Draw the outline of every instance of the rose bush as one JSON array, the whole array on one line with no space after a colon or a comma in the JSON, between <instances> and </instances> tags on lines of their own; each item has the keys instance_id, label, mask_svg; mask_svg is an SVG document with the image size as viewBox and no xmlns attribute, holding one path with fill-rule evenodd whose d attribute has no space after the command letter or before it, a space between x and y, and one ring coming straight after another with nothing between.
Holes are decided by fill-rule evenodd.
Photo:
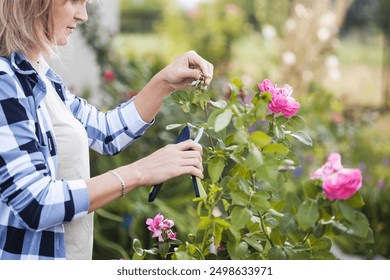
<instances>
[{"instance_id":1,"label":"rose bush","mask_svg":"<svg viewBox=\"0 0 390 280\"><path fill-rule=\"evenodd\" d=\"M169 187L170 183L174 185L185 185L188 180L174 180L163 185L168 186L152 204L145 203L148 188L141 188L125 198L98 210L95 216L95 235L94 258L105 259L114 257L141 259L145 258L204 259L315 259L334 258L330 250L334 239L342 239L355 251L364 246L361 256L368 256L370 251L388 253L388 208L389 188L383 187L389 180L387 173L389 156L388 141L379 141L378 135L370 135L361 122L371 118L360 117L357 123L351 124L332 95L315 87L301 96L299 113L310 118L306 127L304 118L295 114L299 111L291 105L291 115L286 111L270 111L271 89L260 89L258 84L253 90L246 89L240 80L234 79L225 92L225 83L215 77L214 87L206 93L197 91L177 92L168 99L161 113L162 117L148 132L148 141L139 141L119 155L111 158L100 157L92 152L92 174L99 174L115 166L125 164L151 152L165 142L170 143L183 125L189 122L195 132L200 127L207 128L208 137L202 139L206 178L201 182L204 190L201 197L191 201L192 192L185 192L182 186ZM93 24L81 25L84 37L95 53L102 75L102 88L113 103L107 102L108 107L131 97L164 65L159 53L151 65L149 59L119 56L112 46L110 31L101 32L99 8L91 4L90 19ZM363 187L346 200L330 200L326 197L321 180L308 180L314 161L322 161L329 149L343 151L348 162L364 166ZM146 218L162 213L175 220L176 240L167 239L155 243L145 223ZM363 212L364 208L375 232L376 242L373 247L372 231ZM211 30L202 24L209 21L200 20L196 24L197 30ZM275 108L282 108L287 98L282 98L280 103L274 100ZM169 130L164 131L164 121L170 123L178 121L182 123L169 126ZM263 69L281 66L267 64L268 58L262 61ZM175 43L189 41L179 39L175 31ZM306 131L315 139L316 146L311 147L312 141ZM200 32L186 32L190 37ZM205 47L206 54L210 55L210 48ZM227 95L229 100L217 100ZM204 40L193 40L204 45ZM364 202L360 192L366 195ZM229 49L219 47L218 51Z\"/></svg>"},{"instance_id":2,"label":"rose bush","mask_svg":"<svg viewBox=\"0 0 390 280\"><path fill-rule=\"evenodd\" d=\"M201 143L204 147L205 179L198 181L201 196L192 200L196 205L198 217L197 227L187 236L178 235L177 244L170 244L169 255L166 246L161 255L161 247L148 255L137 237L133 241L134 258L209 259L335 259L331 252L333 235L345 235L362 242L372 242L372 233L367 218L360 212L364 202L358 190L361 185L357 170L343 169L340 156L335 154L330 155L327 163L312 174L312 180L308 180L303 189L297 192L289 190L287 183L291 172L301 165L299 157L294 151L296 145L303 144L309 146L313 144L311 138L305 130L305 120L297 114L300 105L292 96L292 89L289 85L279 88L269 80L264 80L251 90L246 89L241 81L237 79L229 84L228 92L221 95L228 96L227 100L213 101L202 86L188 91L177 91L167 100L167 104L175 104L191 117L195 117L183 123L169 124L168 129L176 129L188 124L194 132L203 127L207 136ZM201 120L201 111L207 119Z\"/></svg>"}]
</instances>

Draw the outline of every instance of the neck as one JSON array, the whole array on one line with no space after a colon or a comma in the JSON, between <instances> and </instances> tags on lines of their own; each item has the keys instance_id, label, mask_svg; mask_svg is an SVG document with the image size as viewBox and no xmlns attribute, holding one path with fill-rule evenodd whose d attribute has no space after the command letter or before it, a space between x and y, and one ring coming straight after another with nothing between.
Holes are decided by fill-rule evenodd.
<instances>
[{"instance_id":1,"label":"neck","mask_svg":"<svg viewBox=\"0 0 390 280\"><path fill-rule=\"evenodd\" d=\"M26 57L28 60L38 62L39 64L40 56L41 58L40 52L31 52L27 54Z\"/></svg>"}]
</instances>

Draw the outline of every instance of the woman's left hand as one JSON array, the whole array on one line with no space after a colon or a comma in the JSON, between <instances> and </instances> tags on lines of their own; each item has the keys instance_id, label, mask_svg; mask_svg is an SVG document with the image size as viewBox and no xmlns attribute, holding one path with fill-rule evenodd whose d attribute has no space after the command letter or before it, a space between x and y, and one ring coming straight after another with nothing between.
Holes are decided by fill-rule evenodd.
<instances>
[{"instance_id":1,"label":"woman's left hand","mask_svg":"<svg viewBox=\"0 0 390 280\"><path fill-rule=\"evenodd\" d=\"M151 122L162 107L163 101L165 97L169 96L172 92L189 87L194 81L203 80L206 86L209 85L213 77L213 65L201 57L194 51L189 51L179 57L156 74L138 94L135 98L136 109L141 117L145 122Z\"/></svg>"},{"instance_id":2,"label":"woman's left hand","mask_svg":"<svg viewBox=\"0 0 390 280\"><path fill-rule=\"evenodd\" d=\"M213 65L204 59L200 56L194 51L189 51L179 57L170 64L160 71L159 75L163 82L173 91L185 88L190 86L192 82L199 80L204 80L206 86L209 85L213 77Z\"/></svg>"}]
</instances>

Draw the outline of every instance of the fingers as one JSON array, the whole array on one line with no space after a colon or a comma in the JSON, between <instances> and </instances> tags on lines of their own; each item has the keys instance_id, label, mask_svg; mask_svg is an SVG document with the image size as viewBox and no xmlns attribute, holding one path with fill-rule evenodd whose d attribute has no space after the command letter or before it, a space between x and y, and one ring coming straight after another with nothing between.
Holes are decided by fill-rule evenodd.
<instances>
[{"instance_id":1,"label":"fingers","mask_svg":"<svg viewBox=\"0 0 390 280\"><path fill-rule=\"evenodd\" d=\"M200 71L190 77L192 77L196 80L198 80L202 78L205 80L206 85L209 85L213 77L214 66L212 64L205 60L194 51L190 51L186 54L188 54L188 59L190 68L194 68Z\"/></svg>"},{"instance_id":2,"label":"fingers","mask_svg":"<svg viewBox=\"0 0 390 280\"><path fill-rule=\"evenodd\" d=\"M175 158L171 160L177 164L178 168L182 168L181 175L186 174L190 174L198 177L203 178L202 152L203 152L201 144L196 143L192 140L188 140L177 144L171 145L174 149L176 149L179 153L172 152L171 155Z\"/></svg>"},{"instance_id":3,"label":"fingers","mask_svg":"<svg viewBox=\"0 0 390 280\"><path fill-rule=\"evenodd\" d=\"M196 143L192 140L188 140L181 142L177 144L176 144L179 149L183 151L189 150L193 150L196 151L202 155L203 153L203 147L198 143Z\"/></svg>"}]
</instances>

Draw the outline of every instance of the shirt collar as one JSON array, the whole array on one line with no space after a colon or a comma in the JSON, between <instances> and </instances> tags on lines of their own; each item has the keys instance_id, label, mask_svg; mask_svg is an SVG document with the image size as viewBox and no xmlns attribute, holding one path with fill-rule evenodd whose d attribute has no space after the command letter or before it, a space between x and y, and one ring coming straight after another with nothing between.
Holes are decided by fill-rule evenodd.
<instances>
[{"instance_id":1,"label":"shirt collar","mask_svg":"<svg viewBox=\"0 0 390 280\"><path fill-rule=\"evenodd\" d=\"M22 53L18 52L13 52L10 57L11 64L15 71L23 75L29 75L34 74L37 72L35 70L29 62L27 58ZM48 79L53 82L58 83L62 83L62 81L60 77L52 70L45 60L41 62L45 64L45 74Z\"/></svg>"},{"instance_id":2,"label":"shirt collar","mask_svg":"<svg viewBox=\"0 0 390 280\"><path fill-rule=\"evenodd\" d=\"M19 52L13 52L10 57L11 64L15 71L21 74L25 75L29 75L35 73L35 71L34 69L23 54Z\"/></svg>"}]
</instances>

